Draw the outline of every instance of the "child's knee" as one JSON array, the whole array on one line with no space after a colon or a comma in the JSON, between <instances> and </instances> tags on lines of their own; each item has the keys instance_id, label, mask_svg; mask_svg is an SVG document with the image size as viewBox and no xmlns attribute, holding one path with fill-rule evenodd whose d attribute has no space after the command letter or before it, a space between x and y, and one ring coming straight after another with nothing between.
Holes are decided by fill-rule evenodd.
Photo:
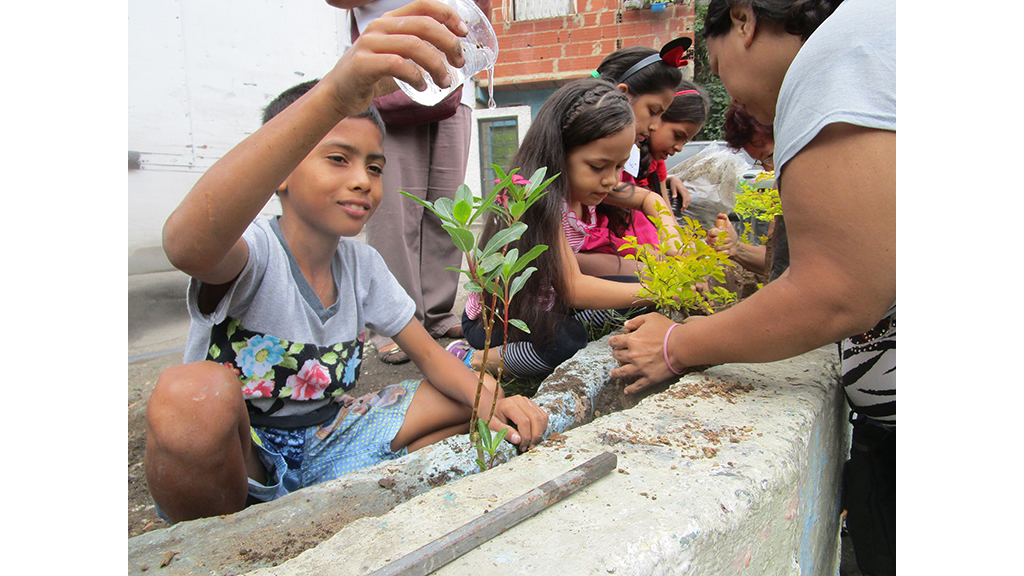
<instances>
[{"instance_id":1,"label":"child's knee","mask_svg":"<svg viewBox=\"0 0 1024 576\"><path fill-rule=\"evenodd\" d=\"M149 434L164 447L176 452L175 447L181 448L202 449L204 441L218 442L233 435L238 436L239 418L245 409L240 384L236 375L228 368L214 362L195 362L169 368L162 373L147 404L146 415Z\"/></svg>"}]
</instances>

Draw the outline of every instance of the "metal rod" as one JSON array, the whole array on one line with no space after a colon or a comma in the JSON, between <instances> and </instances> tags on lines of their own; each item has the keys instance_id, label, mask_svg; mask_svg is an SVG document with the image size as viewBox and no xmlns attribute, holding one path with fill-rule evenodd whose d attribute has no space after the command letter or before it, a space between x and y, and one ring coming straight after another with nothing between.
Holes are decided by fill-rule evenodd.
<instances>
[{"instance_id":1,"label":"metal rod","mask_svg":"<svg viewBox=\"0 0 1024 576\"><path fill-rule=\"evenodd\" d=\"M485 542L606 475L617 466L617 458L613 453L605 452L501 506L481 516L374 572L369 576L425 576L440 568Z\"/></svg>"}]
</instances>

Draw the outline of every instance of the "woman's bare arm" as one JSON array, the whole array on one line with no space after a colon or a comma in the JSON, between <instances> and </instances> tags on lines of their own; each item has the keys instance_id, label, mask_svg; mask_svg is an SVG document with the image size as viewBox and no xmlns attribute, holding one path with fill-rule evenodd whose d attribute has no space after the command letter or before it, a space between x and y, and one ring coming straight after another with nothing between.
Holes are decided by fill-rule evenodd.
<instances>
[{"instance_id":1,"label":"woman's bare arm","mask_svg":"<svg viewBox=\"0 0 1024 576\"><path fill-rule=\"evenodd\" d=\"M835 123L822 130L817 137L784 167L781 190L790 248L790 267L786 273L735 307L709 317L690 322L672 331L668 353L676 371L689 366L735 362L767 362L787 358L871 329L895 301L896 273L895 242L895 133ZM625 364L611 373L613 377L638 378L626 391L634 392L671 377L662 355L662 342L669 324L663 317L648 315L626 323L633 332L610 339L614 357Z\"/></svg>"}]
</instances>

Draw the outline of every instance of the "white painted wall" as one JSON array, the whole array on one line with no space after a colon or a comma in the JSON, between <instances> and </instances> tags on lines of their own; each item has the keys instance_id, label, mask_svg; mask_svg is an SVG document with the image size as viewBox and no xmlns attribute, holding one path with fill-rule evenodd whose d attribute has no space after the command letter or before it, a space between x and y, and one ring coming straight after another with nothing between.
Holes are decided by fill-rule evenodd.
<instances>
[{"instance_id":1,"label":"white painted wall","mask_svg":"<svg viewBox=\"0 0 1024 576\"><path fill-rule=\"evenodd\" d=\"M283 1L261 0L129 0L128 5L128 151L139 152L140 169L128 171L128 274L146 273L171 269L160 247L161 227L169 214L209 166L259 126L263 107L282 91L302 81L320 77L332 68L348 43L347 12L330 7L322 0ZM485 114L519 116L521 135L529 123L529 109L523 111L479 111ZM479 192L479 158L474 152L468 163L475 174L467 174L467 181ZM266 213L281 213L275 198L267 205ZM474 151L477 127L474 121Z\"/></svg>"},{"instance_id":2,"label":"white painted wall","mask_svg":"<svg viewBox=\"0 0 1024 576\"><path fill-rule=\"evenodd\" d=\"M207 167L259 126L262 107L283 90L301 81L319 77L332 68L343 50L338 25L345 14L321 1L284 2L267 0L132 0L128 1L128 150L139 151L141 169L128 171L128 242L129 274L169 269L159 245L162 223Z\"/></svg>"}]
</instances>

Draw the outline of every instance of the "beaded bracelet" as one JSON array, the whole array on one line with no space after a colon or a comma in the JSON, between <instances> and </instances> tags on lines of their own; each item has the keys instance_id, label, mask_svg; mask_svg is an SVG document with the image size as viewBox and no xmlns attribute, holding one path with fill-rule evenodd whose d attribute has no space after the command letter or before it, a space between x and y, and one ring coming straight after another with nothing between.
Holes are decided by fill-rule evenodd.
<instances>
[{"instance_id":1,"label":"beaded bracelet","mask_svg":"<svg viewBox=\"0 0 1024 576\"><path fill-rule=\"evenodd\" d=\"M670 327L666 333L663 344L663 351L664 359L670 371L677 375L682 375L683 372L675 370L671 364L668 354L667 350L670 336L675 327L681 325L677 323L673 323Z\"/></svg>"}]
</instances>

